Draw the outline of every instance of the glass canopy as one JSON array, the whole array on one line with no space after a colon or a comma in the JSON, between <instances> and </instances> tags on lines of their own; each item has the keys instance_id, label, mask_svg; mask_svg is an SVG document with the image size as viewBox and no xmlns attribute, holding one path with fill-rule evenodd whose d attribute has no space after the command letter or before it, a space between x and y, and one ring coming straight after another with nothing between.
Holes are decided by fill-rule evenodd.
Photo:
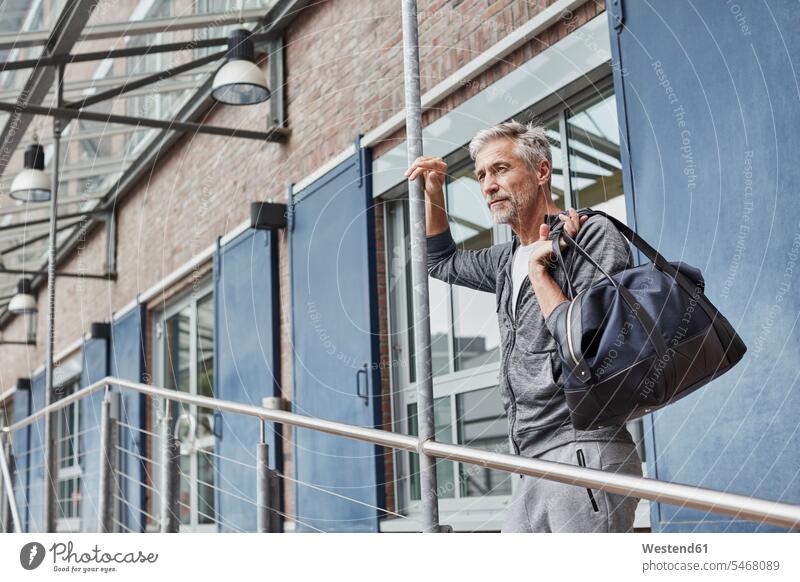
<instances>
[{"instance_id":1,"label":"glass canopy","mask_svg":"<svg viewBox=\"0 0 800 582\"><path fill-rule=\"evenodd\" d=\"M6 0L0 3L0 60L7 69L17 63L47 56L44 46L54 47L52 54L70 56L64 68L63 101L68 104L222 50L224 46L197 48L197 41L224 38L233 27L254 29L278 0L121 0L96 2L56 0ZM58 203L58 215L89 211L103 202L119 179L162 130L78 119L68 123L62 135ZM53 118L42 116L18 116L0 111L0 268L31 271L46 269L48 222L27 223L49 218L50 202L20 203L7 195L12 181L23 168L23 150L36 140L45 147L46 171L52 166L53 144ZM84 110L163 120L172 120L220 65L220 60L212 62L90 106ZM38 65L0 71L0 102L46 106L55 105L55 66ZM22 275L0 272L0 314L4 310ZM146 54L80 61L81 54L145 46ZM76 220L59 220L58 242L64 242L75 232ZM155 52L151 47L170 43L185 43L184 49L171 52Z\"/></svg>"}]
</instances>

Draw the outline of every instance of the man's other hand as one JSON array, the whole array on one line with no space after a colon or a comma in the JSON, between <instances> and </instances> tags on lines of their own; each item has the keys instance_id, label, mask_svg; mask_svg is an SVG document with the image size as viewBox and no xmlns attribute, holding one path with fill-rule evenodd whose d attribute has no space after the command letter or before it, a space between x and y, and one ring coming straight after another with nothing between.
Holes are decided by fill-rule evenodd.
<instances>
[{"instance_id":1,"label":"man's other hand","mask_svg":"<svg viewBox=\"0 0 800 582\"><path fill-rule=\"evenodd\" d=\"M574 208L569 208L567 213L562 213L558 215L559 220L565 223L564 228L571 238L575 239L581 227L589 217L585 215L580 217ZM566 249L567 243L561 238L559 238L559 245L562 251Z\"/></svg>"}]
</instances>

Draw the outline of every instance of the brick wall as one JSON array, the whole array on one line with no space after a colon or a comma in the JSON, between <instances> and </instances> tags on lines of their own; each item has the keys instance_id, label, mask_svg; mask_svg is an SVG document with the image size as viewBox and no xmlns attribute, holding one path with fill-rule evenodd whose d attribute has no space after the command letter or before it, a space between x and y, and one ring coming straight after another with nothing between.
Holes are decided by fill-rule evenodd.
<instances>
[{"instance_id":1,"label":"brick wall","mask_svg":"<svg viewBox=\"0 0 800 582\"><path fill-rule=\"evenodd\" d=\"M118 281L108 282L58 279L56 352L77 338L95 321L108 321L116 311L247 218L251 200L285 200L287 184L299 181L350 145L356 133L367 133L403 108L403 78L400 4L394 0L334 0L313 5L296 19L286 33L287 117L293 136L283 145L204 135L187 136L159 157L156 165L115 209L118 222ZM423 0L419 2L422 93L435 85L552 3L517 0ZM513 70L603 10L603 3L590 0L567 20L561 21L424 113L423 123L427 125ZM38 346L31 348L0 346L0 388L11 387L17 378L27 376L44 361L46 333L46 288L39 289ZM377 204L376 213L382 378L385 395L382 415L384 428L391 428L385 273L383 257L383 209ZM280 266L282 385L285 398L292 396L289 296L286 233L279 234ZM269 104L247 107L215 107L202 122L254 129L265 129ZM64 270L103 271L105 256L104 230L96 230L81 245L80 250L58 267ZM386 454L387 507L394 510L392 455ZM285 472L293 474L291 430L285 426ZM403 130L373 148L376 158L403 139ZM8 339L23 336L22 318L15 318L3 331ZM292 487L287 483L286 513L294 513ZM152 357L148 353L147 366L151 371Z\"/></svg>"}]
</instances>

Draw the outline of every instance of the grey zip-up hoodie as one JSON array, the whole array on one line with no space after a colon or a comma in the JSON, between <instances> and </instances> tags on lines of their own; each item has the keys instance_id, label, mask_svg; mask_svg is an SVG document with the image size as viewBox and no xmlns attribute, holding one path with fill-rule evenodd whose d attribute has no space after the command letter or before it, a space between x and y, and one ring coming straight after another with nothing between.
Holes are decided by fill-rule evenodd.
<instances>
[{"instance_id":1,"label":"grey zip-up hoodie","mask_svg":"<svg viewBox=\"0 0 800 582\"><path fill-rule=\"evenodd\" d=\"M509 425L509 439L512 453L532 457L572 441L633 442L625 425L614 425L588 431L577 430L572 427L562 387L562 367L552 329L556 314L567 307L568 300L559 304L545 322L529 279L525 278L520 290L514 317L511 308L513 290L512 273L512 256L520 241L515 234L511 243L498 244L481 250L458 250L449 230L438 235L427 237L428 271L430 275L445 282L495 294L501 341L501 362L499 386ZM575 240L611 275L632 265L629 243L605 216L593 215L581 228ZM603 277L589 262L569 250L564 254L576 293ZM551 273L566 295L566 282L562 272L555 268ZM546 215L545 219L551 227L559 222L556 215Z\"/></svg>"}]
</instances>

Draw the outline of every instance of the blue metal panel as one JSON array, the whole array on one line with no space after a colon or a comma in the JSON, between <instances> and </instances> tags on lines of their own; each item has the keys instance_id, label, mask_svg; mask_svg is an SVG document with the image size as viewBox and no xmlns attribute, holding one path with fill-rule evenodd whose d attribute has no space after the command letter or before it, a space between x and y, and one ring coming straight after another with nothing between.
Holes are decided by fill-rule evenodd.
<instances>
[{"instance_id":1,"label":"blue metal panel","mask_svg":"<svg viewBox=\"0 0 800 582\"><path fill-rule=\"evenodd\" d=\"M98 519L101 425L102 402L104 397L104 390L100 389L79 401L80 411L79 442L80 464L82 471L81 490L80 526L82 532L98 532ZM80 379L80 388L91 385L108 375L108 357L107 340L98 338L85 340L82 350L82 369Z\"/></svg>"},{"instance_id":2,"label":"blue metal panel","mask_svg":"<svg viewBox=\"0 0 800 582\"><path fill-rule=\"evenodd\" d=\"M44 532L44 487L45 483L44 474L44 437L45 423L43 417L28 426L29 441L27 472L27 498L25 524L25 532ZM42 372L31 379L31 404L30 413L32 414L45 407L45 373Z\"/></svg>"},{"instance_id":3,"label":"blue metal panel","mask_svg":"<svg viewBox=\"0 0 800 582\"><path fill-rule=\"evenodd\" d=\"M120 523L133 532L144 532L145 520L142 511L146 510L146 489L144 485L147 481L146 469L140 457L145 457L145 432L121 427L118 433L121 450L119 456L119 471L130 478L120 478L117 484L120 496L132 505L122 504L118 506ZM145 307L138 304L135 308L112 322L111 335L110 372L112 376L136 382L143 382L145 371L144 348L144 333ZM145 395L128 390L120 390L115 386L114 391L119 391L119 419L127 425L145 429Z\"/></svg>"},{"instance_id":4,"label":"blue metal panel","mask_svg":"<svg viewBox=\"0 0 800 582\"><path fill-rule=\"evenodd\" d=\"M28 498L30 455L31 426L30 425L13 433L12 448L15 460L14 492L23 531L28 531ZM14 422L18 422L30 415L32 404L30 390L18 390L14 396L13 416ZM42 380L44 375L39 375Z\"/></svg>"},{"instance_id":5,"label":"blue metal panel","mask_svg":"<svg viewBox=\"0 0 800 582\"><path fill-rule=\"evenodd\" d=\"M626 192L636 204L628 221L671 260L682 260L701 268L706 278L707 295L729 319L750 349L741 363L731 372L685 399L650 416L646 425L650 475L658 479L693 484L791 503L800 503L800 440L794 412L800 409L797 364L800 359L800 295L794 290L800 281L800 211L800 165L794 163L800 150L796 135L800 120L795 65L800 59L800 13L793 2L728 5L682 1L651 3L610 1L610 31L622 142L627 145L624 158ZM651 505L653 531L776 531L780 529L685 508L655 503Z\"/></svg>"},{"instance_id":6,"label":"blue metal panel","mask_svg":"<svg viewBox=\"0 0 800 582\"><path fill-rule=\"evenodd\" d=\"M280 395L279 380L279 308L277 242L273 233L262 230L249 230L217 251L215 258L215 351L214 388L215 396L221 399L260 406L263 398ZM256 445L260 438L259 422L254 418L228 413L216 415L215 424L217 454L224 458L214 457L217 484L220 489L250 499L256 498L256 471L240 464L255 466ZM220 531L256 531L256 514L253 505L217 490L216 499ZM269 466L282 472L280 425L267 423L266 442L269 446Z\"/></svg>"},{"instance_id":7,"label":"blue metal panel","mask_svg":"<svg viewBox=\"0 0 800 582\"><path fill-rule=\"evenodd\" d=\"M378 368L374 217L372 202L369 152L359 148L357 155L342 163L296 196L291 237L292 304L294 376L293 409L297 413L369 427L379 426L381 405ZM298 531L377 531L379 511L374 506L383 506L382 447L305 429L295 429L296 509Z\"/></svg>"}]
</instances>

